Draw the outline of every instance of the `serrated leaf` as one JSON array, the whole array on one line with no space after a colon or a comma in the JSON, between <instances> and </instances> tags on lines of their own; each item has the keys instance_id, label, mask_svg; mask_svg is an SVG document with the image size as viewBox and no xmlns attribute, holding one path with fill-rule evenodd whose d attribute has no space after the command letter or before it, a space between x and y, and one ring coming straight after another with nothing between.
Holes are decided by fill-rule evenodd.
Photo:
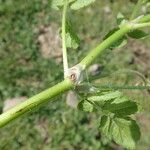
<instances>
[{"instance_id":1,"label":"serrated leaf","mask_svg":"<svg viewBox=\"0 0 150 150\"><path fill-rule=\"evenodd\" d=\"M148 35L148 34L141 30L137 30L139 29L133 31L129 33L128 32L128 36L135 39L143 39L147 37Z\"/></svg>"},{"instance_id":2,"label":"serrated leaf","mask_svg":"<svg viewBox=\"0 0 150 150\"><path fill-rule=\"evenodd\" d=\"M51 4L50 2L51 6L51 8L52 8L56 10L59 10L62 6L63 8L64 3L64 0L51 0ZM69 0L69 4L70 3L74 1L76 0Z\"/></svg>"},{"instance_id":3,"label":"serrated leaf","mask_svg":"<svg viewBox=\"0 0 150 150\"><path fill-rule=\"evenodd\" d=\"M104 92L99 94L101 95L91 96L90 96L87 98L88 100L93 102L106 101L110 100L115 99L122 96L122 93L118 91L108 91L110 92Z\"/></svg>"},{"instance_id":4,"label":"serrated leaf","mask_svg":"<svg viewBox=\"0 0 150 150\"><path fill-rule=\"evenodd\" d=\"M122 101L121 98L117 98L120 99L121 102L114 103L114 101L108 102L105 104L104 103L103 110L103 111L106 110L114 114L114 115L119 117L126 116L136 113L138 110L138 106L136 102L131 101L127 100L129 101Z\"/></svg>"},{"instance_id":5,"label":"serrated leaf","mask_svg":"<svg viewBox=\"0 0 150 150\"><path fill-rule=\"evenodd\" d=\"M124 37L123 37L117 41L113 43L110 47L111 48L109 49L120 48L126 45L127 43L127 39L125 35ZM105 35L104 40L111 36L113 34L117 31L119 30L119 28L115 28L113 29L109 32L108 33L107 35L106 33L106 37Z\"/></svg>"},{"instance_id":6,"label":"serrated leaf","mask_svg":"<svg viewBox=\"0 0 150 150\"><path fill-rule=\"evenodd\" d=\"M72 26L71 22L67 22L66 27L66 46L69 48L73 48L74 49L78 48L80 41L79 37L77 35L72 28Z\"/></svg>"},{"instance_id":7,"label":"serrated leaf","mask_svg":"<svg viewBox=\"0 0 150 150\"><path fill-rule=\"evenodd\" d=\"M112 123L111 125L111 129L110 132L112 133L114 141L119 144L123 145L126 148L131 149L135 149L136 145L136 143L140 138L140 132L139 128L137 124L134 120L128 118L128 119L119 118L115 118Z\"/></svg>"},{"instance_id":8,"label":"serrated leaf","mask_svg":"<svg viewBox=\"0 0 150 150\"><path fill-rule=\"evenodd\" d=\"M93 3L94 2L96 1L94 0L77 0L71 5L71 9L76 10L80 9L89 5Z\"/></svg>"},{"instance_id":9,"label":"serrated leaf","mask_svg":"<svg viewBox=\"0 0 150 150\"><path fill-rule=\"evenodd\" d=\"M130 118L111 118L107 116L102 116L99 129L103 134L109 138L111 138L118 144L119 144L128 149L135 149L136 145L136 143L140 138L140 131L138 126L135 121Z\"/></svg>"},{"instance_id":10,"label":"serrated leaf","mask_svg":"<svg viewBox=\"0 0 150 150\"><path fill-rule=\"evenodd\" d=\"M103 116L101 117L100 126L99 127L101 132L104 134L105 134L106 137L110 139L112 138L112 135L110 133L111 122L111 118L107 116Z\"/></svg>"},{"instance_id":11,"label":"serrated leaf","mask_svg":"<svg viewBox=\"0 0 150 150\"><path fill-rule=\"evenodd\" d=\"M86 100L82 100L78 105L78 108L83 111L90 112L92 112L94 109L93 105L91 103Z\"/></svg>"}]
</instances>

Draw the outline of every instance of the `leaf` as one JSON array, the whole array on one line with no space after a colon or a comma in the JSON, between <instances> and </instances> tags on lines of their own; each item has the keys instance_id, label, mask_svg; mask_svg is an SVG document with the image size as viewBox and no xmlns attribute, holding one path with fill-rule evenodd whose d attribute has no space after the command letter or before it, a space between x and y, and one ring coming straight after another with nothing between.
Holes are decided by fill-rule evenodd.
<instances>
[{"instance_id":1,"label":"leaf","mask_svg":"<svg viewBox=\"0 0 150 150\"><path fill-rule=\"evenodd\" d=\"M89 102L87 100L83 100L78 104L78 108L81 110L88 112L92 112L94 109L93 105Z\"/></svg>"},{"instance_id":2,"label":"leaf","mask_svg":"<svg viewBox=\"0 0 150 150\"><path fill-rule=\"evenodd\" d=\"M130 101L129 100L123 101L121 99L121 102L114 103L114 101L108 102L105 104L104 105L102 109L104 110L102 111L106 110L112 113L116 116L119 117L126 116L136 113L138 110L138 106L136 102ZM122 98L117 98L120 99Z\"/></svg>"},{"instance_id":3,"label":"leaf","mask_svg":"<svg viewBox=\"0 0 150 150\"><path fill-rule=\"evenodd\" d=\"M69 48L73 48L74 49L78 48L80 41L79 37L78 37L72 28L72 26L71 22L67 22L66 27L66 46Z\"/></svg>"},{"instance_id":4,"label":"leaf","mask_svg":"<svg viewBox=\"0 0 150 150\"><path fill-rule=\"evenodd\" d=\"M112 121L110 117L106 116L102 116L101 119L99 128L102 133L108 138L111 139L112 137L112 135L110 133L111 121Z\"/></svg>"},{"instance_id":5,"label":"leaf","mask_svg":"<svg viewBox=\"0 0 150 150\"><path fill-rule=\"evenodd\" d=\"M126 22L125 18L123 14L119 12L117 16L117 24L120 25Z\"/></svg>"},{"instance_id":6,"label":"leaf","mask_svg":"<svg viewBox=\"0 0 150 150\"><path fill-rule=\"evenodd\" d=\"M87 99L90 101L95 102L98 101L96 102L101 101L106 101L114 99L119 97L122 96L122 93L118 91L111 91L107 92L99 93L102 95L93 96L89 96Z\"/></svg>"},{"instance_id":7,"label":"leaf","mask_svg":"<svg viewBox=\"0 0 150 150\"><path fill-rule=\"evenodd\" d=\"M107 116L102 116L100 123L100 127L99 128L102 133L109 138L111 138L118 144L119 144L128 149L135 149L136 143L140 138L140 131L138 126L135 121L128 117L129 118L111 118Z\"/></svg>"},{"instance_id":8,"label":"leaf","mask_svg":"<svg viewBox=\"0 0 150 150\"><path fill-rule=\"evenodd\" d=\"M51 6L51 8L52 8L56 10L59 10L62 6L63 8L64 3L64 0L51 0L51 4L50 2ZM74 1L76 0L69 0L69 4L70 3Z\"/></svg>"},{"instance_id":9,"label":"leaf","mask_svg":"<svg viewBox=\"0 0 150 150\"><path fill-rule=\"evenodd\" d=\"M125 35L124 37L123 37L117 41L113 43L114 44L110 46L110 49L119 48L120 48L126 45L127 43L127 39ZM104 40L111 36L113 34L117 31L119 30L119 28L115 28L113 29L107 34L106 35L104 38Z\"/></svg>"},{"instance_id":10,"label":"leaf","mask_svg":"<svg viewBox=\"0 0 150 150\"><path fill-rule=\"evenodd\" d=\"M147 37L148 35L148 34L141 30L137 30L139 29L133 31L129 33L128 32L128 36L135 39L143 39Z\"/></svg>"},{"instance_id":11,"label":"leaf","mask_svg":"<svg viewBox=\"0 0 150 150\"><path fill-rule=\"evenodd\" d=\"M56 10L57 10L61 7L63 6L63 0L51 0L51 8L55 9Z\"/></svg>"},{"instance_id":12,"label":"leaf","mask_svg":"<svg viewBox=\"0 0 150 150\"><path fill-rule=\"evenodd\" d=\"M94 0L77 0L71 5L71 9L76 10L80 9L89 5L93 3L94 2L96 1Z\"/></svg>"}]
</instances>

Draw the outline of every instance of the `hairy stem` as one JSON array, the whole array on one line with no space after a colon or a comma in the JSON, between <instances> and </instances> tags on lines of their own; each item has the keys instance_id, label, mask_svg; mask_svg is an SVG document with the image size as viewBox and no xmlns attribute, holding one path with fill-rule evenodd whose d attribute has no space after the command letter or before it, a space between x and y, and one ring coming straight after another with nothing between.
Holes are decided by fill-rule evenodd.
<instances>
[{"instance_id":1,"label":"hairy stem","mask_svg":"<svg viewBox=\"0 0 150 150\"><path fill-rule=\"evenodd\" d=\"M63 14L62 19L62 44L63 58L63 63L64 73L64 77L65 79L68 74L68 61L67 54L66 39L66 16L67 10L68 0L64 0Z\"/></svg>"},{"instance_id":2,"label":"hairy stem","mask_svg":"<svg viewBox=\"0 0 150 150\"><path fill-rule=\"evenodd\" d=\"M27 112L28 112L41 105L47 102L51 99L59 94L61 94L70 89L73 88L73 85L71 81L66 79L66 80L63 81L48 89L30 98L24 102L19 105L18 105L4 113L0 115L0 127L2 127L11 121Z\"/></svg>"},{"instance_id":3,"label":"hairy stem","mask_svg":"<svg viewBox=\"0 0 150 150\"><path fill-rule=\"evenodd\" d=\"M141 86L127 85L120 85L108 84L106 85L99 85L101 86L97 85L98 86L95 85L96 88L107 89L111 89L116 90L120 89L125 90L150 90L150 86Z\"/></svg>"}]
</instances>

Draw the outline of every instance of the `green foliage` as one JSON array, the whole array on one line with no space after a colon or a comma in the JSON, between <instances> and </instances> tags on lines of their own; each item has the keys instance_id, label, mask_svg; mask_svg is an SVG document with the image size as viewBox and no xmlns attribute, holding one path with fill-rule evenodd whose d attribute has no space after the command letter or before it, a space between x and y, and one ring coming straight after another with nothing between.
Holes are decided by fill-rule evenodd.
<instances>
[{"instance_id":1,"label":"green foliage","mask_svg":"<svg viewBox=\"0 0 150 150\"><path fill-rule=\"evenodd\" d=\"M95 109L97 109L97 111L101 113L102 117L101 118L100 126L100 130L107 138L112 139L117 143L127 148L134 149L137 141L140 137L140 132L138 127L135 121L128 117L129 115L134 114L138 111L138 106L136 102L131 101L120 92L118 91L106 91L108 92L93 93L91 97L91 95L86 97L87 100L84 100L79 103L79 108L83 110L84 111L91 112Z\"/></svg>"},{"instance_id":2,"label":"green foliage","mask_svg":"<svg viewBox=\"0 0 150 150\"><path fill-rule=\"evenodd\" d=\"M82 100L78 105L78 107L79 109L84 111L87 112L92 112L94 108L93 106L94 105L89 102L90 101L85 100Z\"/></svg>"},{"instance_id":3,"label":"green foliage","mask_svg":"<svg viewBox=\"0 0 150 150\"><path fill-rule=\"evenodd\" d=\"M80 41L79 37L78 37L72 28L72 26L71 22L67 22L66 27L66 46L69 48L73 48L74 49L78 48Z\"/></svg>"},{"instance_id":4,"label":"green foliage","mask_svg":"<svg viewBox=\"0 0 150 150\"><path fill-rule=\"evenodd\" d=\"M97 0L77 0L71 5L71 9L76 10L80 9L81 8L85 7L96 1Z\"/></svg>"},{"instance_id":5,"label":"green foliage","mask_svg":"<svg viewBox=\"0 0 150 150\"><path fill-rule=\"evenodd\" d=\"M51 4L50 2L52 8L56 10L58 10L63 7L64 3L64 0L51 0ZM67 3L70 3L76 0L66 0L69 2Z\"/></svg>"},{"instance_id":6,"label":"green foliage","mask_svg":"<svg viewBox=\"0 0 150 150\"><path fill-rule=\"evenodd\" d=\"M0 64L1 68L0 77L0 95L2 99L22 95L30 96L55 83L60 80L62 75L61 66L56 64L52 61L41 58L35 38L37 35L34 31L39 24L48 24L53 21L52 17L56 20L58 15L49 10L48 5L44 5L39 1L28 1L28 5L22 3L22 1L15 1L6 8L5 4L0 5L1 19L3 23L1 25L1 33L5 33L4 44L0 47L4 50L0 52L1 60ZM91 147L94 149L104 149L101 146L102 139L97 138L98 131L90 127L95 125L93 122L97 119L92 116L88 118L86 113L76 112L67 107L59 101L59 103L51 105L43 109L39 109L35 114L27 116L6 128L1 130L0 149L9 149L10 147L13 149L35 149L44 148L59 149L61 147L65 149L73 148L78 149L87 149ZM138 128L133 120L125 118L118 118L119 111L118 108L124 110L121 115L122 116L129 115L136 112L137 108L137 104L135 102L127 100L123 102L123 98L116 98L122 96L109 96L113 93L121 93L117 91L113 91L111 92L104 92L97 96L102 98L101 101L106 100L102 105L104 116L111 119L107 123L113 122L115 127L117 128L114 132L119 134L114 137L112 137L112 133L108 134L107 137L114 138L117 143L124 145L126 147L133 147L139 136ZM98 22L104 22L104 27L97 22L98 18L102 18L101 13L97 13L96 10L101 11L98 6L103 7L103 5L97 5L92 14L96 12L95 14L88 17L81 12L82 15L78 15L75 20L79 19L81 20L73 24L80 28L79 32L84 34L82 38L87 38L91 39L95 42L99 41L99 37L92 35L97 35L104 36L100 29L107 30L111 26L106 24L108 21L113 23L113 19L107 20L107 18ZM109 59L99 60L99 62L103 64L106 72L108 71L114 72L114 70L124 67L133 67L129 65L131 56L131 52L125 53L121 51L122 54L116 53L115 58L110 55L111 61ZM125 130L130 131L129 124L133 127L132 131L137 130L137 139L131 139L131 143L127 145L126 140L122 142L122 138L117 139L117 136L121 137L121 134L126 135L124 129L120 134L117 130L122 129L122 124L125 124ZM83 54L70 52L71 63L77 62L75 56L81 57L90 46L82 44L81 47ZM91 112L95 106L90 103L86 100L83 101L87 104L82 103L84 107L80 107L86 111ZM43 132L38 131L37 126L41 125L39 130L43 129L45 134L51 134L43 137ZM48 14L43 17L37 17L44 10ZM57 9L62 8L61 2L58 6L53 6ZM143 146L147 145L150 143L145 140ZM99 100L94 103L99 106L100 101ZM88 26L81 26L80 22L81 22ZM149 109L148 105L149 101L144 105ZM111 117L115 115L115 121L113 121ZM88 32L83 32L82 27L86 31L92 29ZM102 121L100 125L104 125L105 121ZM103 4L103 0L97 4ZM87 22L87 20L91 22L90 26ZM127 112L123 105L127 106ZM139 98L139 92L136 96ZM141 97L142 101L144 99L142 95ZM47 141L49 137L51 142ZM12 30L12 25L13 27L16 30ZM105 147L106 150L111 148ZM96 17L96 21L92 20ZM64 123L66 119L68 123ZM108 81L109 77L105 80ZM29 143L26 143L27 139Z\"/></svg>"},{"instance_id":7,"label":"green foliage","mask_svg":"<svg viewBox=\"0 0 150 150\"><path fill-rule=\"evenodd\" d=\"M128 34L129 37L136 39L142 39L146 38L149 34L148 34L141 30L135 30L129 33Z\"/></svg>"},{"instance_id":8,"label":"green foliage","mask_svg":"<svg viewBox=\"0 0 150 150\"><path fill-rule=\"evenodd\" d=\"M114 91L110 92L111 91L107 92L104 92L96 94L96 96L90 96L87 98L88 100L93 102L106 101L118 98L118 97L122 96L122 93L118 91Z\"/></svg>"},{"instance_id":9,"label":"green foliage","mask_svg":"<svg viewBox=\"0 0 150 150\"><path fill-rule=\"evenodd\" d=\"M96 1L94 0L69 0L68 3L70 4L70 8L74 10L77 10L87 6ZM58 10L60 7L61 9L64 3L64 0L52 0L51 3L51 7L54 9Z\"/></svg>"},{"instance_id":10,"label":"green foliage","mask_svg":"<svg viewBox=\"0 0 150 150\"><path fill-rule=\"evenodd\" d=\"M115 118L107 116L102 116L100 124L100 131L105 135L111 139L112 138L115 142L124 146L125 148L130 149L135 149L136 142L138 141L140 137L140 133L139 128L135 121L130 118L119 118L115 117Z\"/></svg>"},{"instance_id":11,"label":"green foliage","mask_svg":"<svg viewBox=\"0 0 150 150\"><path fill-rule=\"evenodd\" d=\"M121 13L119 12L117 16L117 24L120 26L126 22L125 16Z\"/></svg>"}]
</instances>

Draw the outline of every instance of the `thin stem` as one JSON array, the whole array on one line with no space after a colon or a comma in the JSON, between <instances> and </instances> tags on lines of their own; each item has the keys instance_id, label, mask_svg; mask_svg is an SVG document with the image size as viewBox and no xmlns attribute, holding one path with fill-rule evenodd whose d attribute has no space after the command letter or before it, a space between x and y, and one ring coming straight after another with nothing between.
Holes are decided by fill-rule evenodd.
<instances>
[{"instance_id":1,"label":"thin stem","mask_svg":"<svg viewBox=\"0 0 150 150\"><path fill-rule=\"evenodd\" d=\"M8 123L12 120L15 120L13 119L17 118L25 113L30 111L39 106L47 102L52 98L58 95L59 94L61 94L70 89L74 87L73 86L72 82L69 81L71 80L67 80L67 79L46 90L30 98L24 102L19 105L18 105L4 113L0 115L0 127L2 127Z\"/></svg>"},{"instance_id":2,"label":"thin stem","mask_svg":"<svg viewBox=\"0 0 150 150\"><path fill-rule=\"evenodd\" d=\"M149 14L145 16L140 19L139 23L145 23L150 22L150 14Z\"/></svg>"},{"instance_id":3,"label":"thin stem","mask_svg":"<svg viewBox=\"0 0 150 150\"><path fill-rule=\"evenodd\" d=\"M67 10L68 0L64 0L63 14L62 19L62 44L63 58L63 62L64 74L64 78L66 78L68 74L68 61L67 54L66 39L66 16Z\"/></svg>"},{"instance_id":4,"label":"thin stem","mask_svg":"<svg viewBox=\"0 0 150 150\"><path fill-rule=\"evenodd\" d=\"M108 89L119 90L117 89L128 90L150 90L150 86L139 86L125 85L118 85L108 84L106 85L99 85L101 86L97 85L98 86L93 85L97 88Z\"/></svg>"},{"instance_id":5,"label":"thin stem","mask_svg":"<svg viewBox=\"0 0 150 150\"><path fill-rule=\"evenodd\" d=\"M142 1L144 0L138 0L137 4L136 4L132 13L130 19L131 20L135 19L137 14L138 14L138 12L142 4Z\"/></svg>"}]
</instances>

